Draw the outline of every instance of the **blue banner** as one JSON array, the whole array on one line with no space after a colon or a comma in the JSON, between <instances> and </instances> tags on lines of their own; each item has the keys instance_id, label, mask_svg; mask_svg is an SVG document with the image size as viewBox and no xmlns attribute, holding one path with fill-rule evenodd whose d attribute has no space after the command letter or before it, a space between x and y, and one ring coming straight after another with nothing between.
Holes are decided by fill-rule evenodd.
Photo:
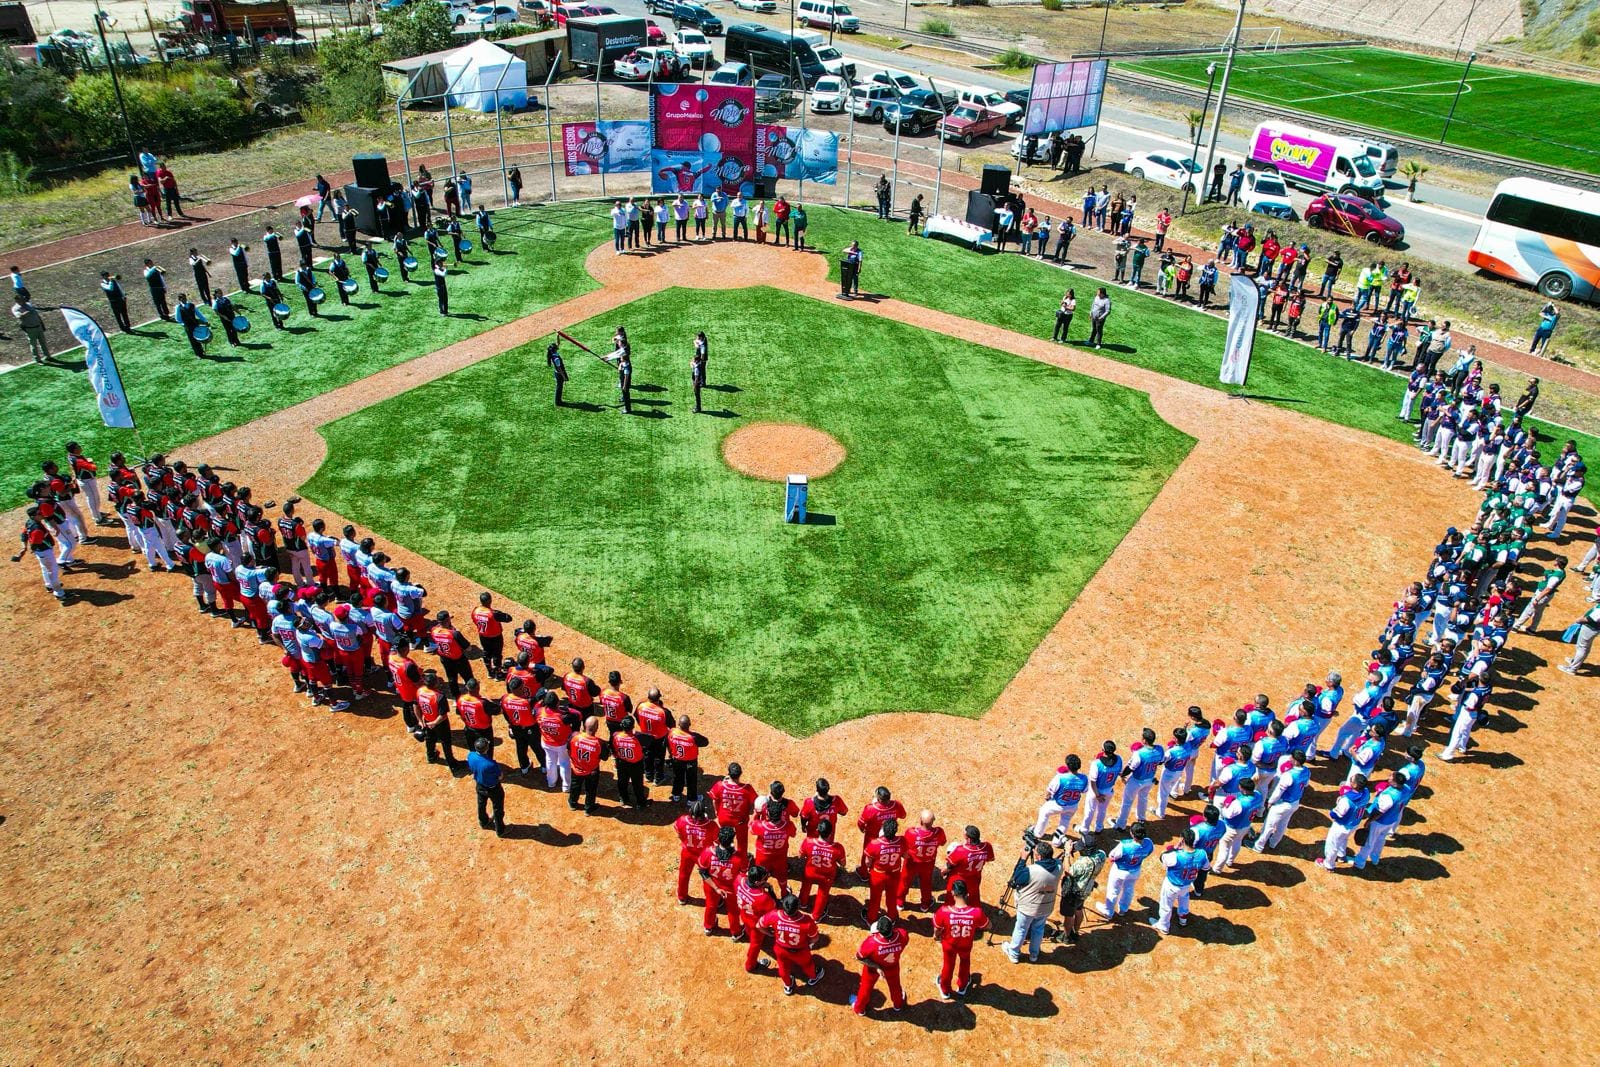
<instances>
[{"instance_id":1,"label":"blue banner","mask_svg":"<svg viewBox=\"0 0 1600 1067\"><path fill-rule=\"evenodd\" d=\"M86 353L85 359L89 380L94 391L105 426L131 429L135 427L134 419L108 339L99 325L92 317L78 309L70 307L60 307L68 329L83 345Z\"/></svg>"}]
</instances>

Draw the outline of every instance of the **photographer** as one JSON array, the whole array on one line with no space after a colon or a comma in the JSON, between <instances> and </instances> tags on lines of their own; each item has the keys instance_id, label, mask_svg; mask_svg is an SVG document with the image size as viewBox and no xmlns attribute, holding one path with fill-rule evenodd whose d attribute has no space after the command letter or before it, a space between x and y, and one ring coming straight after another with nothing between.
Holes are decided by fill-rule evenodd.
<instances>
[{"instance_id":1,"label":"photographer","mask_svg":"<svg viewBox=\"0 0 1600 1067\"><path fill-rule=\"evenodd\" d=\"M1107 860L1107 852L1097 847L1092 835L1073 842L1071 847L1075 857L1062 879L1060 911L1063 921L1063 930L1059 940L1069 944L1078 942L1086 901L1095 891L1098 874Z\"/></svg>"},{"instance_id":2,"label":"photographer","mask_svg":"<svg viewBox=\"0 0 1600 1067\"><path fill-rule=\"evenodd\" d=\"M1003 950L1012 963L1021 963L1020 952L1025 940L1028 944L1030 962L1037 962L1046 925L1061 879L1061 865L1051 844L1037 839L1029 830L1023 836L1029 850L1018 860L1009 884L1015 891L1016 920L1014 932Z\"/></svg>"}]
</instances>

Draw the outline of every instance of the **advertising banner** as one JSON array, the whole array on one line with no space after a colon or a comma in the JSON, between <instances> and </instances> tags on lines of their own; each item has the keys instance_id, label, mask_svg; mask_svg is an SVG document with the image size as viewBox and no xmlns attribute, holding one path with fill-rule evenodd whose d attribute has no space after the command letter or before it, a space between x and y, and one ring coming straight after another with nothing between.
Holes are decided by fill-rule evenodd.
<instances>
[{"instance_id":1,"label":"advertising banner","mask_svg":"<svg viewBox=\"0 0 1600 1067\"><path fill-rule=\"evenodd\" d=\"M90 316L77 308L64 306L59 309L63 315L68 329L84 346L88 380L94 391L103 422L107 427L134 428L135 422L109 342L99 324Z\"/></svg>"},{"instance_id":2,"label":"advertising banner","mask_svg":"<svg viewBox=\"0 0 1600 1067\"><path fill-rule=\"evenodd\" d=\"M1037 65L1033 71L1033 80L1024 129L1026 136L1041 136L1054 132L1089 127L1098 124L1108 64L1107 60L1083 60L1063 63Z\"/></svg>"},{"instance_id":3,"label":"advertising banner","mask_svg":"<svg viewBox=\"0 0 1600 1067\"><path fill-rule=\"evenodd\" d=\"M644 172L650 167L652 150L649 121L623 121L603 120L599 122L566 123L562 127L562 147L566 176Z\"/></svg>"},{"instance_id":4,"label":"advertising banner","mask_svg":"<svg viewBox=\"0 0 1600 1067\"><path fill-rule=\"evenodd\" d=\"M1222 383L1243 386L1247 378L1257 323L1259 318L1260 293L1254 279L1242 274L1234 274L1231 278L1229 298L1229 313L1224 352L1219 373L1219 379Z\"/></svg>"},{"instance_id":5,"label":"advertising banner","mask_svg":"<svg viewBox=\"0 0 1600 1067\"><path fill-rule=\"evenodd\" d=\"M688 84L656 84L651 88L650 109L653 143L651 163L652 190L657 193L711 193L719 187L731 195L755 175L756 131L753 87Z\"/></svg>"},{"instance_id":6,"label":"advertising banner","mask_svg":"<svg viewBox=\"0 0 1600 1067\"><path fill-rule=\"evenodd\" d=\"M837 134L824 130L764 124L758 124L756 131L755 171L759 176L778 179L803 180L829 185L836 184L839 141Z\"/></svg>"},{"instance_id":7,"label":"advertising banner","mask_svg":"<svg viewBox=\"0 0 1600 1067\"><path fill-rule=\"evenodd\" d=\"M1325 182L1333 165L1334 150L1331 145L1317 142L1298 134L1282 131L1264 124L1256 130L1250 157L1257 162L1269 163L1283 174L1319 182Z\"/></svg>"}]
</instances>

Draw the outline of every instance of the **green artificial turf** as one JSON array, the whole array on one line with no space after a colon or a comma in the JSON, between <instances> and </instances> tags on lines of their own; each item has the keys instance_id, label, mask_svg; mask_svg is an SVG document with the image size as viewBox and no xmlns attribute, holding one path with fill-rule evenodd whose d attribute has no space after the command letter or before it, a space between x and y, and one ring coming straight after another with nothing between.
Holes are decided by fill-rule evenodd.
<instances>
[{"instance_id":1,"label":"green artificial turf","mask_svg":"<svg viewBox=\"0 0 1600 1067\"><path fill-rule=\"evenodd\" d=\"M350 266L363 285L349 309L340 305L327 278L329 298L314 326L293 286L282 286L294 311L284 332L272 330L260 296L245 297L242 306L253 327L242 339L248 347L230 348L218 329L204 362L196 360L177 325L157 322L138 328L139 336L109 335L145 449L169 450L292 405L598 287L584 269L584 258L604 236L600 209L587 203L497 212L495 255L476 248L449 278L451 318L440 318L430 273L408 285L402 284L391 251L384 255L392 276L377 296L366 291L364 270L353 259ZM0 499L15 505L46 457L64 462L63 443L75 438L103 465L110 451L140 452L134 432L103 427L78 349L60 356L65 365L24 366L0 377ZM103 305L87 309L109 328L112 324ZM172 297L187 287L174 272Z\"/></svg>"},{"instance_id":2,"label":"green artificial turf","mask_svg":"<svg viewBox=\"0 0 1600 1067\"><path fill-rule=\"evenodd\" d=\"M1449 144L1600 174L1600 132L1592 119L1600 110L1600 85L1475 63L1446 132L1445 126L1465 64L1374 48L1242 54L1238 57L1229 90L1248 98L1428 141L1446 138ZM1204 87L1208 80L1205 67L1216 57L1189 56L1145 59L1127 64L1132 70Z\"/></svg>"},{"instance_id":3,"label":"green artificial turf","mask_svg":"<svg viewBox=\"0 0 1600 1067\"><path fill-rule=\"evenodd\" d=\"M1104 279L1058 268L1014 254L978 256L962 246L908 236L902 226L879 222L863 213L819 209L810 211L810 238L823 247L837 249L859 239L864 255L863 288L1035 337L1051 336L1055 310L1066 287L1074 287L1080 304L1070 333L1072 343L1082 346L1088 336L1088 305ZM1258 332L1245 391L1250 397L1395 440L1410 441L1416 428L1397 419L1406 379L1322 353L1265 331ZM1226 326L1222 318L1198 314L1186 306L1143 292L1110 285L1112 309L1100 355L1213 389L1234 391L1217 380ZM1583 456L1600 456L1600 438L1529 419L1551 457L1556 453L1547 443L1574 439ZM837 256L831 271L837 279Z\"/></svg>"},{"instance_id":4,"label":"green artificial turf","mask_svg":"<svg viewBox=\"0 0 1600 1067\"><path fill-rule=\"evenodd\" d=\"M569 347L569 409L551 407L542 341L478 364L329 425L329 460L305 488L308 495L371 529L797 735L873 712L921 710L977 715L986 710L1188 453L1192 440L1157 417L1142 393L823 302L768 289L658 293L570 330L579 340L599 341L624 322L636 351L634 417L619 413L614 371ZM721 440L739 427L762 421L799 422L831 433L850 453L841 468L812 485L810 525L783 523L784 486L735 473L720 457ZM712 339L710 414L694 415L687 371L692 334L703 327ZM636 692L654 681L628 678ZM512 381L521 401L505 402Z\"/></svg>"}]
</instances>

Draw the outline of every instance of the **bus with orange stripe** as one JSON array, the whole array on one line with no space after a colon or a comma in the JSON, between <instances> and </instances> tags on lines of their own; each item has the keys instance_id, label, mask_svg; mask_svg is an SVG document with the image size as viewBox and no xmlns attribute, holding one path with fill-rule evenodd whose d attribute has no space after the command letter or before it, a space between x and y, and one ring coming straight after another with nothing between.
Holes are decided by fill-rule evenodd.
<instances>
[{"instance_id":1,"label":"bus with orange stripe","mask_svg":"<svg viewBox=\"0 0 1600 1067\"><path fill-rule=\"evenodd\" d=\"M1500 182L1467 258L1470 265L1535 287L1542 295L1555 300L1574 298L1593 302L1600 293L1600 193L1528 178L1513 178Z\"/></svg>"}]
</instances>

